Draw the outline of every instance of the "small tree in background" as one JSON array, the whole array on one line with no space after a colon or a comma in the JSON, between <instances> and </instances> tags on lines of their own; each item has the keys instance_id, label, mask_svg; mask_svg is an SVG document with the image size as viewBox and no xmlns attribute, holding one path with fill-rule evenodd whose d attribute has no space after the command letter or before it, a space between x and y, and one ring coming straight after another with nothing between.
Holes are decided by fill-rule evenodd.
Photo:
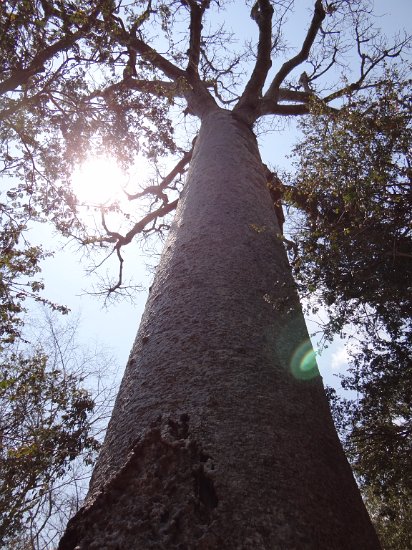
<instances>
[{"instance_id":1,"label":"small tree in background","mask_svg":"<svg viewBox=\"0 0 412 550\"><path fill-rule=\"evenodd\" d=\"M102 373L110 367L110 360L101 353L82 350L76 340L77 323L63 324L54 316L48 316L46 322L36 322L37 344L32 335L27 336L28 326L25 330L28 341L4 350L1 355L0 418L1 443L0 448L1 495L0 502L0 545L12 548L32 548L38 550L55 546L69 517L78 510L84 498L85 490L111 407L112 390L105 379L109 373Z\"/></svg>"}]
</instances>

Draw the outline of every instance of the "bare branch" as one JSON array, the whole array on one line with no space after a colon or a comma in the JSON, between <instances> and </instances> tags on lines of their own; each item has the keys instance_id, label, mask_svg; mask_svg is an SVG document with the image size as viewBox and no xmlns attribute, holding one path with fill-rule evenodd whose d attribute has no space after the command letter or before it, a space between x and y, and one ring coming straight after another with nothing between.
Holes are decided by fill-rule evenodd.
<instances>
[{"instance_id":1,"label":"bare branch","mask_svg":"<svg viewBox=\"0 0 412 550\"><path fill-rule=\"evenodd\" d=\"M132 90L153 95L159 97L184 97L184 93L187 88L187 84L181 79L175 81L147 80L132 78L127 78L104 89L93 92L87 99L92 99L98 97L109 98L114 91L121 90Z\"/></svg>"},{"instance_id":2,"label":"bare branch","mask_svg":"<svg viewBox=\"0 0 412 550\"><path fill-rule=\"evenodd\" d=\"M367 78L377 66L387 59L398 57L400 55L404 48L410 41L409 39L405 39L404 41L380 52L373 58L364 54L361 54L361 73L359 79L330 94L322 100L326 103L329 103L334 100L351 94L352 93L364 89L376 87L379 82L380 81L371 83Z\"/></svg>"},{"instance_id":3,"label":"bare branch","mask_svg":"<svg viewBox=\"0 0 412 550\"><path fill-rule=\"evenodd\" d=\"M113 232L108 232L111 237L115 236L118 240L114 248L119 261L119 270L117 282L109 288L107 290L107 296L109 296L121 288L123 283L123 268L124 260L121 254L121 248L130 243L135 236L140 233L144 233L147 225L152 222L154 223L158 217L164 216L174 210L178 203L178 199L148 214L137 223L133 227L124 237L117 233ZM104 224L105 231L107 229L106 224Z\"/></svg>"},{"instance_id":4,"label":"bare branch","mask_svg":"<svg viewBox=\"0 0 412 550\"><path fill-rule=\"evenodd\" d=\"M299 53L288 61L284 63L274 78L269 88L264 96L264 100L273 100L277 102L279 98L279 90L282 83L291 71L307 60L312 46L321 27L322 22L326 16L321 0L316 0L313 17L301 49Z\"/></svg>"},{"instance_id":5,"label":"bare branch","mask_svg":"<svg viewBox=\"0 0 412 550\"><path fill-rule=\"evenodd\" d=\"M251 76L237 105L235 106L234 111L239 111L245 109L255 109L262 92L265 81L272 64L271 58L272 42L272 18L274 10L269 0L258 0L252 9L251 16L256 22L259 28L259 37L256 62Z\"/></svg>"},{"instance_id":6,"label":"bare branch","mask_svg":"<svg viewBox=\"0 0 412 550\"><path fill-rule=\"evenodd\" d=\"M154 221L158 218L166 215L173 211L177 207L178 199L166 204L150 212L140 220L134 224L132 228L124 235L117 232L112 231L108 229L105 218L105 213L104 209L101 209L101 222L103 227L107 234L107 236L101 236L91 237L81 240L81 244L86 245L91 245L107 243L115 243L114 251L115 250L130 243L137 234L143 233L147 225Z\"/></svg>"},{"instance_id":7,"label":"bare branch","mask_svg":"<svg viewBox=\"0 0 412 550\"><path fill-rule=\"evenodd\" d=\"M167 196L164 193L164 191L172 182L178 175L184 173L186 167L190 161L192 157L193 151L193 146L190 151L186 152L182 158L177 164L162 181L161 183L155 186L150 186L144 189L142 192L134 194L130 194L125 191L125 193L130 201L137 199L145 195L149 194L156 195L163 200L164 204L168 202Z\"/></svg>"},{"instance_id":8,"label":"bare branch","mask_svg":"<svg viewBox=\"0 0 412 550\"><path fill-rule=\"evenodd\" d=\"M200 56L201 35L202 27L202 20L204 12L209 6L209 0L203 1L200 6L195 0L185 0L185 3L190 7L190 34L188 54L189 59L186 70L189 77L198 77L198 71Z\"/></svg>"},{"instance_id":9,"label":"bare branch","mask_svg":"<svg viewBox=\"0 0 412 550\"><path fill-rule=\"evenodd\" d=\"M133 226L133 228L126 233L126 235L119 240L118 245L123 246L129 244L136 235L143 231L148 224L152 221L159 217L162 217L173 211L177 206L178 202L177 198L174 202L169 203L154 211L149 213Z\"/></svg>"},{"instance_id":10,"label":"bare branch","mask_svg":"<svg viewBox=\"0 0 412 550\"><path fill-rule=\"evenodd\" d=\"M316 64L312 61L309 63L311 64L313 68L312 72L309 76L309 82L311 82L321 77L327 73L336 63L338 51L339 51L336 45L333 49L333 53L329 62L326 66L326 67L321 70L320 71L321 63L317 64Z\"/></svg>"},{"instance_id":11,"label":"bare branch","mask_svg":"<svg viewBox=\"0 0 412 550\"><path fill-rule=\"evenodd\" d=\"M121 254L121 245L116 245L115 249L119 262L119 268L118 279L116 283L116 284L109 288L107 292L108 294L109 295L113 293L121 287L123 283L123 268L124 260Z\"/></svg>"},{"instance_id":12,"label":"bare branch","mask_svg":"<svg viewBox=\"0 0 412 550\"><path fill-rule=\"evenodd\" d=\"M117 241L115 240L119 241L123 239L122 235L117 232L113 232L108 229L105 218L105 210L102 206L101 211L101 222L103 227L107 234L110 238L110 242Z\"/></svg>"}]
</instances>

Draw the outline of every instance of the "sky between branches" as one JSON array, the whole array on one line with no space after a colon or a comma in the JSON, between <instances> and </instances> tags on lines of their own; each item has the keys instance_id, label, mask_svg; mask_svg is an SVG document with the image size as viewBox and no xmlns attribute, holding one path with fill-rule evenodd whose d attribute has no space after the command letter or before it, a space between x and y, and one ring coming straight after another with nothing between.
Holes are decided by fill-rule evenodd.
<instances>
[{"instance_id":1,"label":"sky between branches","mask_svg":"<svg viewBox=\"0 0 412 550\"><path fill-rule=\"evenodd\" d=\"M76 252L77 246L72 243L60 241L59 250L54 257L46 260L43 264L43 274L46 285L46 295L53 301L67 305L75 313L80 312L82 320L80 336L85 342L100 341L111 348L122 372L134 338L144 306L153 275L153 268L157 262L157 256L142 255L135 245L124 251L126 269L132 271L134 280L141 283L144 291L135 293L133 303L125 302L111 304L107 309L103 308L101 300L86 294L90 287L91 277L84 272L84 267L88 265L88 260ZM275 132L258 137L264 162L279 170L290 168L290 161L287 157L296 138L296 122L294 118L282 132ZM412 11L412 3L408 0L393 0L390 4L384 0L375 0L375 13L381 16L377 21L388 37L401 30L411 31ZM256 41L256 26L249 16L249 9L241 2L234 2L225 17L241 41L251 38ZM346 359L342 342L337 342L324 352L319 359L319 365L326 384L337 384L333 376L339 369L344 367ZM287 29L292 42L299 48L308 26L313 8L313 1L301 2L299 13L290 18ZM34 239L44 244L46 248L55 249L58 239L48 227L35 227ZM316 324L310 323L309 332L316 330ZM313 342L316 349L316 337ZM147 269L146 262L152 269Z\"/></svg>"}]
</instances>

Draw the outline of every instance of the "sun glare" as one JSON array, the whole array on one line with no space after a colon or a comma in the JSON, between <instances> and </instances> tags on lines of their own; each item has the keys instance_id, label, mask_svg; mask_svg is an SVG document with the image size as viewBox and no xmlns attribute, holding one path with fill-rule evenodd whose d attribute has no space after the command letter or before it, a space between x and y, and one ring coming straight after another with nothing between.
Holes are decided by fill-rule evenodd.
<instances>
[{"instance_id":1,"label":"sun glare","mask_svg":"<svg viewBox=\"0 0 412 550\"><path fill-rule=\"evenodd\" d=\"M127 182L127 178L125 174L114 160L106 157L98 158L88 159L74 170L72 177L73 190L80 202L84 204L94 206L107 204L122 199L123 195L123 189Z\"/></svg>"}]
</instances>

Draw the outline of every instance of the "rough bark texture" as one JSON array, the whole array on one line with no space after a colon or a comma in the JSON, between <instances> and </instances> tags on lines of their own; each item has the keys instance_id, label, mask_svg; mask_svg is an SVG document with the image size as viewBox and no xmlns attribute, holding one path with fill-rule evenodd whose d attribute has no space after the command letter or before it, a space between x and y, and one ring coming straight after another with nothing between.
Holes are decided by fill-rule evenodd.
<instances>
[{"instance_id":1,"label":"rough bark texture","mask_svg":"<svg viewBox=\"0 0 412 550\"><path fill-rule=\"evenodd\" d=\"M70 523L59 549L179 549L183 550L376 549L380 547L335 432L318 372L305 355L308 336L283 246L253 132L226 111L215 111L204 118L187 182L134 345L85 506Z\"/></svg>"}]
</instances>

